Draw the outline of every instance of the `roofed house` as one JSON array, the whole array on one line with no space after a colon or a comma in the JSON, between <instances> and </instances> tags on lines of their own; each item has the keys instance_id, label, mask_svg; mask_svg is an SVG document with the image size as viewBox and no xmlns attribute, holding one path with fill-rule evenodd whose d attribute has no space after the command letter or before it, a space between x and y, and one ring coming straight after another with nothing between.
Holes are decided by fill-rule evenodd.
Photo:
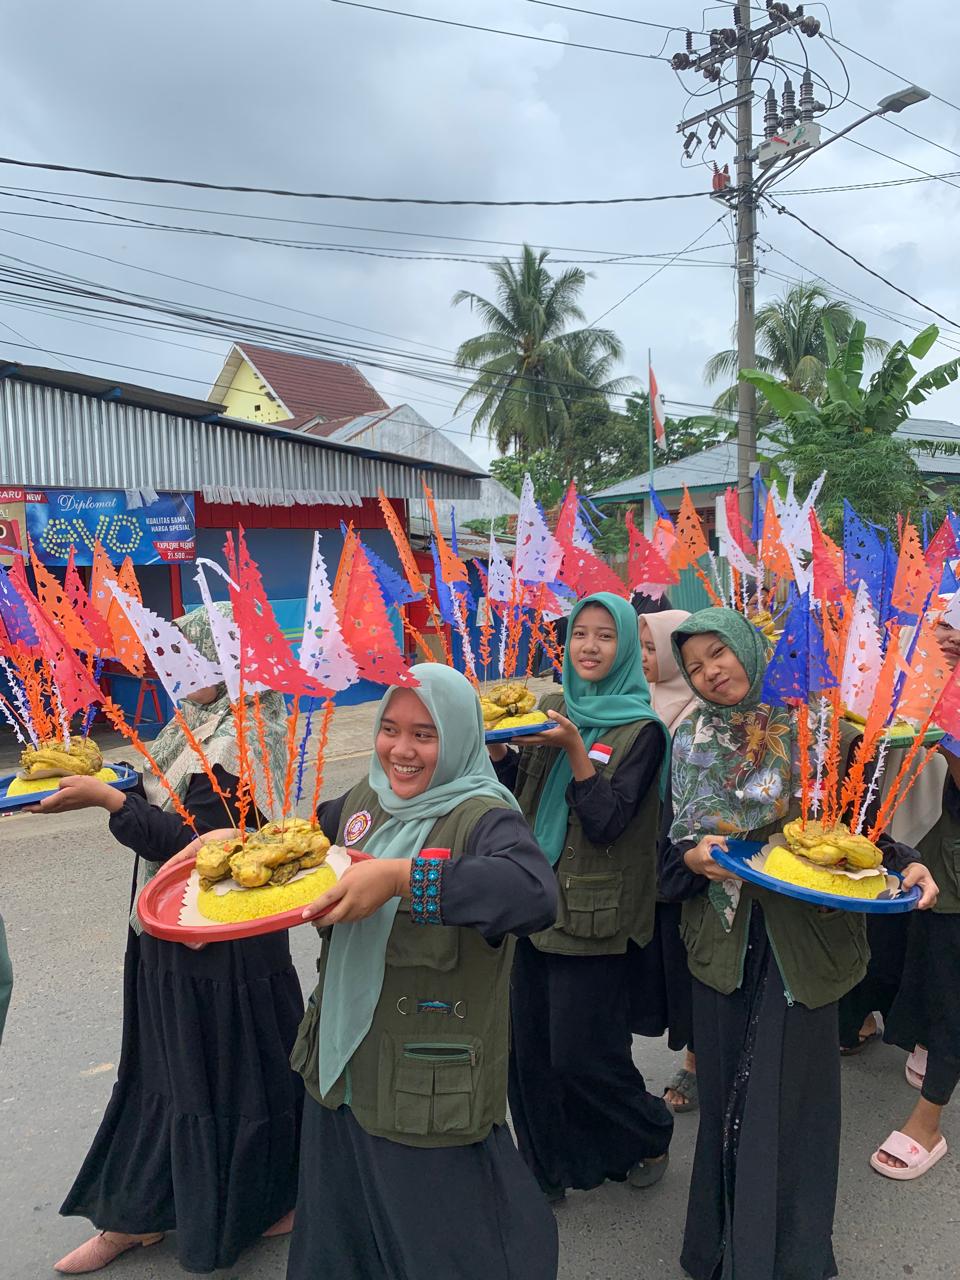
<instances>
[{"instance_id":1,"label":"roofed house","mask_svg":"<svg viewBox=\"0 0 960 1280\"><path fill-rule=\"evenodd\" d=\"M224 404L227 416L242 420L280 426L287 430L302 430L325 423L348 421L359 414L386 410L390 407L354 364L346 362L240 343L233 346L211 390L209 399Z\"/></svg>"}]
</instances>

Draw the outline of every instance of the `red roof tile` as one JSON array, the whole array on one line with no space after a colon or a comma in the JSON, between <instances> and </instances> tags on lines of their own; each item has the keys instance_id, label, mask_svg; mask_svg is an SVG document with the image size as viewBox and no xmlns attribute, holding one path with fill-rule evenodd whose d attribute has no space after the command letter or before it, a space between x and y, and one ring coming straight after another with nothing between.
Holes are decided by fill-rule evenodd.
<instances>
[{"instance_id":1,"label":"red roof tile","mask_svg":"<svg viewBox=\"0 0 960 1280\"><path fill-rule=\"evenodd\" d=\"M327 359L278 351L248 344L237 344L239 350L253 365L294 416L293 420L286 420L276 425L285 429L295 429L316 416L346 421L358 415L388 409L388 405L354 365Z\"/></svg>"}]
</instances>

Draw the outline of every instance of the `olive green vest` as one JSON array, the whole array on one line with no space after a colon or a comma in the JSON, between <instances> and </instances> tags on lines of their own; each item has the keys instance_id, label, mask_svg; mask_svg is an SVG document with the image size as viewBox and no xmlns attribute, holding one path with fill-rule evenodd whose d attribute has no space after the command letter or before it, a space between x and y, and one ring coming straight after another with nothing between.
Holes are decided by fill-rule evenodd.
<instances>
[{"instance_id":1,"label":"olive green vest","mask_svg":"<svg viewBox=\"0 0 960 1280\"><path fill-rule=\"evenodd\" d=\"M388 942L383 986L370 1029L341 1076L325 1097L319 1097L318 1031L328 946L325 938L318 966L319 982L308 1004L291 1057L291 1065L303 1076L308 1093L328 1109L347 1104L363 1129L373 1135L414 1147L460 1146L483 1140L494 1126L505 1122L509 1044L509 979L515 940L506 937L498 947L488 944L477 929L413 923L408 902L402 901ZM485 796L465 801L435 824L424 847L450 849L453 860L463 855L474 826L487 811L504 806ZM369 812L373 821L364 834L370 834L388 818L366 781L353 788L344 803L337 842L342 843L346 824L354 814Z\"/></svg>"},{"instance_id":2,"label":"olive green vest","mask_svg":"<svg viewBox=\"0 0 960 1280\"><path fill-rule=\"evenodd\" d=\"M840 910L825 910L744 882L732 929L727 933L720 915L704 892L683 903L681 931L693 977L726 996L742 984L752 902L757 902L763 910L766 929L789 1003L798 1002L814 1010L839 999L864 977L869 956L864 914ZM742 838L762 841L783 828L786 817Z\"/></svg>"},{"instance_id":3,"label":"olive green vest","mask_svg":"<svg viewBox=\"0 0 960 1280\"><path fill-rule=\"evenodd\" d=\"M922 862L927 866L939 888L939 896L934 911L945 914L960 914L960 827L943 807L938 823L920 840L918 848ZM948 774L943 795L953 784Z\"/></svg>"},{"instance_id":4,"label":"olive green vest","mask_svg":"<svg viewBox=\"0 0 960 1280\"><path fill-rule=\"evenodd\" d=\"M654 781L634 817L619 838L607 846L590 842L572 806L563 850L555 867L559 889L559 912L555 925L530 939L540 951L570 955L624 954L629 939L643 947L653 938L660 817L659 791ZM553 748L540 747L521 750L516 797L532 827L546 780L558 756ZM598 773L611 778L648 722L640 721L603 731L602 742L613 749L608 763L593 762ZM562 694L550 694L541 700L541 709L565 712Z\"/></svg>"}]
</instances>

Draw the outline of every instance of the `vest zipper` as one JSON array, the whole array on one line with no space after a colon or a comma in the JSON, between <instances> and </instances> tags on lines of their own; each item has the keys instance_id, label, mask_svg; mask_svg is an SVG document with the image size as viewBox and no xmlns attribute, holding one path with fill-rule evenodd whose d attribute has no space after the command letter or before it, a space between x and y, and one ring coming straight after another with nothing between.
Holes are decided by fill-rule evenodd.
<instances>
[{"instance_id":1,"label":"vest zipper","mask_svg":"<svg viewBox=\"0 0 960 1280\"><path fill-rule=\"evenodd\" d=\"M773 956L780 974L783 985L784 994L788 1007L793 1007L795 1003L794 996L787 984L780 958L765 920L764 924Z\"/></svg>"}]
</instances>

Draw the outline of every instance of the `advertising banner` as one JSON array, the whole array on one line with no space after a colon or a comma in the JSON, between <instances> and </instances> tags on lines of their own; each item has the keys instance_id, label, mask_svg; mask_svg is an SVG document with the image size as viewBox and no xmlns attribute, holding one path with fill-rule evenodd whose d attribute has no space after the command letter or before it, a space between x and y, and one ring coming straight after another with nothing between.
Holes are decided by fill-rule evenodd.
<instances>
[{"instance_id":1,"label":"advertising banner","mask_svg":"<svg viewBox=\"0 0 960 1280\"><path fill-rule=\"evenodd\" d=\"M72 545L77 565L91 565L94 545L99 540L113 563L118 564L127 556L137 565L168 564L194 560L196 554L194 496L186 493L161 493L153 503L130 507L125 490L42 489L25 491L26 529L39 559L47 565L64 566Z\"/></svg>"}]
</instances>

